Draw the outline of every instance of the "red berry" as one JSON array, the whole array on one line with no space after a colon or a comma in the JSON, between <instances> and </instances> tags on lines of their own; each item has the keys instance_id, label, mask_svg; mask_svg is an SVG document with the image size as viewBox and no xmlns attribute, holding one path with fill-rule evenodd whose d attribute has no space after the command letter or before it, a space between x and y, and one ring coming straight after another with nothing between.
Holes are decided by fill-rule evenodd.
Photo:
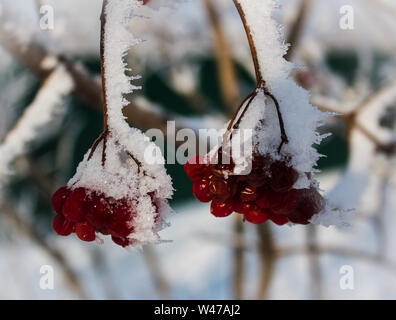
<instances>
[{"instance_id":1,"label":"red berry","mask_svg":"<svg viewBox=\"0 0 396 320\"><path fill-rule=\"evenodd\" d=\"M63 207L63 215L70 221L74 222L78 222L84 220L84 216L83 205L86 198L86 192L84 188L78 188L74 190L73 190L70 195L66 200Z\"/></svg>"},{"instance_id":2,"label":"red berry","mask_svg":"<svg viewBox=\"0 0 396 320\"><path fill-rule=\"evenodd\" d=\"M272 199L271 211L275 214L288 215L295 210L298 203L300 199L300 194L301 194L300 190L294 189L284 193L274 193L274 195Z\"/></svg>"},{"instance_id":3,"label":"red berry","mask_svg":"<svg viewBox=\"0 0 396 320\"><path fill-rule=\"evenodd\" d=\"M271 191L266 191L264 192L263 192L257 201L258 206L264 209L266 209L271 208L273 204L272 203L273 199L275 196L275 192Z\"/></svg>"},{"instance_id":4,"label":"red berry","mask_svg":"<svg viewBox=\"0 0 396 320\"><path fill-rule=\"evenodd\" d=\"M102 226L104 227L96 227L96 231L99 232L104 235L110 235L110 232L106 226Z\"/></svg>"},{"instance_id":5,"label":"red berry","mask_svg":"<svg viewBox=\"0 0 396 320\"><path fill-rule=\"evenodd\" d=\"M291 189L297 180L298 178L298 172L291 167L287 166L285 162L280 161L276 161L271 164L271 174L270 185L273 190L277 192L285 192Z\"/></svg>"},{"instance_id":6,"label":"red berry","mask_svg":"<svg viewBox=\"0 0 396 320\"><path fill-rule=\"evenodd\" d=\"M202 156L196 155L188 160L184 167L184 170L191 180L195 181L199 180L205 176L207 171L207 166L205 163L205 158Z\"/></svg>"},{"instance_id":7,"label":"red berry","mask_svg":"<svg viewBox=\"0 0 396 320\"><path fill-rule=\"evenodd\" d=\"M78 222L75 227L75 231L77 235L81 240L85 241L90 242L95 240L95 228L88 222Z\"/></svg>"},{"instance_id":8,"label":"red berry","mask_svg":"<svg viewBox=\"0 0 396 320\"><path fill-rule=\"evenodd\" d=\"M309 224L309 220L313 217L312 216L318 213L323 209L324 205L324 201L323 197L319 194L317 190L313 188L309 189L304 189L302 192L302 199L298 204L296 209L289 215L289 220L294 223L303 224Z\"/></svg>"},{"instance_id":9,"label":"red berry","mask_svg":"<svg viewBox=\"0 0 396 320\"><path fill-rule=\"evenodd\" d=\"M269 217L269 219L273 221L276 224L280 226L285 224L289 222L289 221L288 217L284 215L270 214Z\"/></svg>"},{"instance_id":10,"label":"red berry","mask_svg":"<svg viewBox=\"0 0 396 320\"><path fill-rule=\"evenodd\" d=\"M52 206L55 212L59 214L62 214L62 209L65 202L67 198L70 195L71 191L66 187L68 186L64 186L60 188L53 194L51 201L52 199Z\"/></svg>"},{"instance_id":11,"label":"red berry","mask_svg":"<svg viewBox=\"0 0 396 320\"><path fill-rule=\"evenodd\" d=\"M268 214L262 209L255 205L253 205L244 215L247 221L248 221L255 224L261 224L267 221L268 219Z\"/></svg>"},{"instance_id":12,"label":"red berry","mask_svg":"<svg viewBox=\"0 0 396 320\"><path fill-rule=\"evenodd\" d=\"M111 208L109 204L103 196L100 196L93 192L86 200L83 208L85 212L87 221L91 223L94 227L102 227L108 224L109 217L111 214Z\"/></svg>"},{"instance_id":13,"label":"red berry","mask_svg":"<svg viewBox=\"0 0 396 320\"><path fill-rule=\"evenodd\" d=\"M222 202L214 200L213 200L211 204L211 208L210 209L212 214L217 217L224 217L228 216L233 212L233 208L232 201L228 201Z\"/></svg>"},{"instance_id":14,"label":"red berry","mask_svg":"<svg viewBox=\"0 0 396 320\"><path fill-rule=\"evenodd\" d=\"M260 187L266 184L269 176L270 176L270 169L271 159L267 156L257 154L253 156L252 163L252 168L250 173L249 174L246 178L246 179L251 186L256 187Z\"/></svg>"},{"instance_id":15,"label":"red berry","mask_svg":"<svg viewBox=\"0 0 396 320\"><path fill-rule=\"evenodd\" d=\"M210 178L209 187L209 191L212 198L219 201L224 201L231 197L233 194L233 187L235 186L231 180L226 180L213 176Z\"/></svg>"},{"instance_id":16,"label":"red berry","mask_svg":"<svg viewBox=\"0 0 396 320\"><path fill-rule=\"evenodd\" d=\"M126 201L119 201L114 208L113 211L108 228L111 234L114 236L123 238L128 236L134 229L133 224L133 220L134 214Z\"/></svg>"},{"instance_id":17,"label":"red berry","mask_svg":"<svg viewBox=\"0 0 396 320\"><path fill-rule=\"evenodd\" d=\"M74 232L74 223L71 222L65 219L65 217L59 214L58 214L54 217L52 226L56 233L62 236L67 236Z\"/></svg>"},{"instance_id":18,"label":"red berry","mask_svg":"<svg viewBox=\"0 0 396 320\"><path fill-rule=\"evenodd\" d=\"M193 193L194 195L199 201L204 202L210 202L211 200L211 198L209 190L209 180L206 178L204 178L199 181L194 182L193 187Z\"/></svg>"},{"instance_id":19,"label":"red berry","mask_svg":"<svg viewBox=\"0 0 396 320\"><path fill-rule=\"evenodd\" d=\"M254 201L258 199L259 193L257 188L250 186L246 186L240 191L239 196L239 197L242 201L247 202Z\"/></svg>"},{"instance_id":20,"label":"red berry","mask_svg":"<svg viewBox=\"0 0 396 320\"><path fill-rule=\"evenodd\" d=\"M123 247L126 247L130 245L130 240L126 238L122 238L113 236L111 237L113 241L113 242Z\"/></svg>"}]
</instances>

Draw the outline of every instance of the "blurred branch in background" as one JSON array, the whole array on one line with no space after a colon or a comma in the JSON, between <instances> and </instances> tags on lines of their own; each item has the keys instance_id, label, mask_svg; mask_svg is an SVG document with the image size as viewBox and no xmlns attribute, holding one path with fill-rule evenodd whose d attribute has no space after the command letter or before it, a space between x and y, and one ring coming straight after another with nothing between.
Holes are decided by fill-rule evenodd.
<instances>
[{"instance_id":1,"label":"blurred branch in background","mask_svg":"<svg viewBox=\"0 0 396 320\"><path fill-rule=\"evenodd\" d=\"M276 260L274 242L272 233L270 227L269 223L263 223L265 224L258 225L257 229L259 237L258 249L260 262L260 275L258 281L258 286L257 299L265 299L268 297L271 281L273 277Z\"/></svg>"},{"instance_id":2,"label":"blurred branch in background","mask_svg":"<svg viewBox=\"0 0 396 320\"><path fill-rule=\"evenodd\" d=\"M161 266L161 263L157 254L153 246L148 245L144 247L142 253L154 283L156 290L159 299L170 299L170 289L168 281L163 273Z\"/></svg>"},{"instance_id":3,"label":"blurred branch in background","mask_svg":"<svg viewBox=\"0 0 396 320\"><path fill-rule=\"evenodd\" d=\"M22 65L24 65L36 74L39 78L44 79L57 67L59 63L63 63L74 82L74 89L73 94L80 99L88 106L102 113L102 92L100 82L88 74L81 64L77 64L64 57L55 55L39 44L34 42L24 43L19 43L18 39L4 28L0 22L0 45L13 55ZM166 136L165 126L167 120L174 120L167 117L165 112L160 114L151 112L144 108L136 108L132 103L124 108L124 113L129 124L143 129L160 128Z\"/></svg>"},{"instance_id":4,"label":"blurred branch in background","mask_svg":"<svg viewBox=\"0 0 396 320\"><path fill-rule=\"evenodd\" d=\"M82 286L75 272L69 264L67 260L60 251L54 248L48 243L44 240L42 240L46 238L36 230L34 226L21 217L12 204L8 202L3 200L0 204L0 211L5 214L5 216L17 226L21 232L28 237L38 246L52 258L61 268L65 276L65 279L74 293L81 299L85 299L86 297Z\"/></svg>"},{"instance_id":5,"label":"blurred branch in background","mask_svg":"<svg viewBox=\"0 0 396 320\"><path fill-rule=\"evenodd\" d=\"M233 114L237 108L240 98L238 83L230 47L222 26L221 19L212 0L204 0L207 14L213 34L213 44L219 76L219 82L221 86L221 91L226 103L229 115Z\"/></svg>"},{"instance_id":6,"label":"blurred branch in background","mask_svg":"<svg viewBox=\"0 0 396 320\"><path fill-rule=\"evenodd\" d=\"M290 44L288 51L285 56L285 59L289 61L293 59L293 55L299 44L300 39L302 35L303 29L309 13L310 8L312 4L312 0L301 0L299 9L295 20L293 24L290 28L286 43Z\"/></svg>"}]
</instances>

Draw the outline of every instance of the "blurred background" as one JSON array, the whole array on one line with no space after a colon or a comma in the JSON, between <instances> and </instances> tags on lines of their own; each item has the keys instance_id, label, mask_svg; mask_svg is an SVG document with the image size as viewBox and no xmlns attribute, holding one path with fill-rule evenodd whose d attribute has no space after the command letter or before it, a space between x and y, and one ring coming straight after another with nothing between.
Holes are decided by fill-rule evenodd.
<instances>
[{"instance_id":1,"label":"blurred background","mask_svg":"<svg viewBox=\"0 0 396 320\"><path fill-rule=\"evenodd\" d=\"M396 0L296 0L282 1L274 16L283 26L284 37L291 45L287 58L300 66L293 75L298 83L311 91L313 104L334 114L319 130L333 133L317 148L325 156L319 161L317 178L332 203L353 210L350 228L342 229L307 226L279 227L269 222L260 226L243 223L236 214L219 220L210 215L208 206L193 199L190 182L184 173L182 165L167 165L176 190L172 205L176 212L170 219L172 226L161 232L161 237L172 242L129 252L106 239L104 244L84 243L74 236L58 237L51 228L53 213L49 202L52 193L73 175L77 165L102 129L99 46L99 17L102 5L100 0L0 0L0 299L7 299L265 299L396 299L396 238L393 233L396 226L395 165L396 71ZM231 0L199 0L181 1L151 0L152 9L144 8L131 22L131 31L146 41L133 48L127 58L133 73L142 76L135 82L143 88L130 97L131 105L124 110L129 123L143 130L166 127L166 120L176 120L177 128L221 128L242 100L255 86L253 65L242 24ZM74 89L58 99L56 105L29 115L29 109L36 107L40 94L53 92L54 83L46 80L61 62L76 81ZM54 271L54 289L40 289L40 281L45 273L41 266L51 266ZM43 120L32 131L26 118ZM53 8L53 27L47 18ZM158 9L159 4L169 4L166 8ZM21 139L8 139L13 134ZM350 281L345 287L345 275Z\"/></svg>"}]
</instances>

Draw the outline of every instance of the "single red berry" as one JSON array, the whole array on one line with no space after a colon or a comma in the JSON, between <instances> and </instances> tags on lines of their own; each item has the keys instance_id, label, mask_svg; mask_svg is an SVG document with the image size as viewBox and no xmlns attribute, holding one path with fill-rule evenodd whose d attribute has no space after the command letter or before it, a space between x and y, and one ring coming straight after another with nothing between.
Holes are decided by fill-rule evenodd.
<instances>
[{"instance_id":1,"label":"single red berry","mask_svg":"<svg viewBox=\"0 0 396 320\"><path fill-rule=\"evenodd\" d=\"M271 178L269 183L272 189L277 192L285 192L291 189L297 180L298 178L298 172L291 167L287 166L285 162L280 161L276 161L271 164Z\"/></svg>"},{"instance_id":2,"label":"single red berry","mask_svg":"<svg viewBox=\"0 0 396 320\"><path fill-rule=\"evenodd\" d=\"M250 222L256 224L261 224L267 221L268 219L268 215L266 211L262 209L255 205L252 205L250 209L244 214L245 219Z\"/></svg>"},{"instance_id":3,"label":"single red berry","mask_svg":"<svg viewBox=\"0 0 396 320\"><path fill-rule=\"evenodd\" d=\"M267 209L272 207L273 203L272 204L273 199L275 196L275 192L271 191L266 191L262 193L257 201L258 206L262 208L263 209Z\"/></svg>"},{"instance_id":4,"label":"single red berry","mask_svg":"<svg viewBox=\"0 0 396 320\"><path fill-rule=\"evenodd\" d=\"M222 202L214 200L213 200L211 204L211 208L210 209L212 214L217 217L225 217L230 215L233 211L233 206L232 201L228 201Z\"/></svg>"},{"instance_id":5,"label":"single red berry","mask_svg":"<svg viewBox=\"0 0 396 320\"><path fill-rule=\"evenodd\" d=\"M210 195L209 188L209 180L208 178L204 178L199 181L194 182L193 187L193 193L196 198L201 202L209 202L212 200Z\"/></svg>"},{"instance_id":6,"label":"single red berry","mask_svg":"<svg viewBox=\"0 0 396 320\"><path fill-rule=\"evenodd\" d=\"M83 208L84 202L86 198L86 192L84 188L78 188L74 190L73 190L69 196L66 200L63 207L63 215L70 221L74 222L78 222L84 220L84 212Z\"/></svg>"},{"instance_id":7,"label":"single red berry","mask_svg":"<svg viewBox=\"0 0 396 320\"><path fill-rule=\"evenodd\" d=\"M110 231L108 230L107 226L103 226L101 227L96 227L96 231L99 232L104 235L110 235Z\"/></svg>"},{"instance_id":8,"label":"single red berry","mask_svg":"<svg viewBox=\"0 0 396 320\"><path fill-rule=\"evenodd\" d=\"M62 214L62 209L65 202L67 198L70 195L71 191L66 187L68 186L64 186L60 188L53 194L51 201L52 201L52 206L55 212L59 214Z\"/></svg>"},{"instance_id":9,"label":"single red berry","mask_svg":"<svg viewBox=\"0 0 396 320\"><path fill-rule=\"evenodd\" d=\"M62 215L58 214L54 217L52 226L56 233L62 236L67 236L74 232L74 223L71 222L65 219L66 218Z\"/></svg>"},{"instance_id":10,"label":"single red berry","mask_svg":"<svg viewBox=\"0 0 396 320\"><path fill-rule=\"evenodd\" d=\"M88 197L84 203L83 209L85 213L87 221L91 223L95 227L102 227L108 224L108 221L111 214L111 209L110 205L104 197L96 194L97 193L93 193Z\"/></svg>"},{"instance_id":11,"label":"single red berry","mask_svg":"<svg viewBox=\"0 0 396 320\"><path fill-rule=\"evenodd\" d=\"M271 211L275 214L286 215L288 215L293 212L296 208L300 200L300 194L301 194L300 190L294 189L284 193L274 193L274 195L272 199Z\"/></svg>"},{"instance_id":12,"label":"single red berry","mask_svg":"<svg viewBox=\"0 0 396 320\"><path fill-rule=\"evenodd\" d=\"M247 175L246 179L249 184L253 187L260 187L268 183L268 179L270 175L270 170L271 160L268 156L258 155L260 154L255 154L252 159L252 165L251 172Z\"/></svg>"},{"instance_id":13,"label":"single red berry","mask_svg":"<svg viewBox=\"0 0 396 320\"><path fill-rule=\"evenodd\" d=\"M232 181L219 178L215 176L210 177L209 187L209 191L212 198L219 201L224 201L228 199L233 195L234 191L234 186Z\"/></svg>"},{"instance_id":14,"label":"single red berry","mask_svg":"<svg viewBox=\"0 0 396 320\"><path fill-rule=\"evenodd\" d=\"M246 186L240 191L239 196L240 200L244 201L245 202L256 201L259 195L259 192L257 188L250 186Z\"/></svg>"},{"instance_id":15,"label":"single red berry","mask_svg":"<svg viewBox=\"0 0 396 320\"><path fill-rule=\"evenodd\" d=\"M126 201L119 201L113 209L113 213L111 217L110 221L108 225L108 229L113 236L124 238L133 232L134 229L133 224L133 220L134 214Z\"/></svg>"},{"instance_id":16,"label":"single red berry","mask_svg":"<svg viewBox=\"0 0 396 320\"><path fill-rule=\"evenodd\" d=\"M269 216L270 221L271 220L276 224L280 226L281 226L289 222L288 216L283 215L271 214Z\"/></svg>"},{"instance_id":17,"label":"single red berry","mask_svg":"<svg viewBox=\"0 0 396 320\"><path fill-rule=\"evenodd\" d=\"M240 214L243 214L250 208L251 204L247 202L243 202L238 199L234 199L233 206L234 211Z\"/></svg>"},{"instance_id":18,"label":"single red berry","mask_svg":"<svg viewBox=\"0 0 396 320\"><path fill-rule=\"evenodd\" d=\"M301 197L302 199L298 204L296 209L288 216L290 221L294 223L303 224L309 224L309 220L313 217L312 216L318 213L323 209L324 205L324 199L314 187L310 189L304 189Z\"/></svg>"},{"instance_id":19,"label":"single red berry","mask_svg":"<svg viewBox=\"0 0 396 320\"><path fill-rule=\"evenodd\" d=\"M88 242L94 241L95 239L95 228L88 222L78 222L75 227L75 231L78 237L82 240Z\"/></svg>"},{"instance_id":20,"label":"single red berry","mask_svg":"<svg viewBox=\"0 0 396 320\"><path fill-rule=\"evenodd\" d=\"M130 245L130 240L126 238L124 238L112 236L111 239L112 237L113 242L123 247L126 247Z\"/></svg>"},{"instance_id":21,"label":"single red berry","mask_svg":"<svg viewBox=\"0 0 396 320\"><path fill-rule=\"evenodd\" d=\"M205 163L205 157L198 155L195 156L190 158L187 162L184 167L184 169L189 178L194 181L197 181L201 179L206 175L207 171L208 171L207 166Z\"/></svg>"}]
</instances>

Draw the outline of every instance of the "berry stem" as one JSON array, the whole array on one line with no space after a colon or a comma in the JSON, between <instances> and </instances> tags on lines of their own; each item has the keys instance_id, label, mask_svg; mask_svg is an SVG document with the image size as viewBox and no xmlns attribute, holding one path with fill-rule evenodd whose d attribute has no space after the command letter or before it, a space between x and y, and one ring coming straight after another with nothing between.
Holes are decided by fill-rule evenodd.
<instances>
[{"instance_id":1,"label":"berry stem","mask_svg":"<svg viewBox=\"0 0 396 320\"><path fill-rule=\"evenodd\" d=\"M257 83L258 84L264 81L263 77L261 73L256 47L252 36L250 27L247 22L246 16L241 5L240 4L238 0L233 0L234 3L237 9L240 16L245 29L250 48L254 64L255 71Z\"/></svg>"},{"instance_id":2,"label":"berry stem","mask_svg":"<svg viewBox=\"0 0 396 320\"><path fill-rule=\"evenodd\" d=\"M109 0L103 0L102 10L100 18L101 23L100 46L100 62L101 68L102 90L103 109L104 119L104 129L102 133L94 142L91 148L90 155L89 153L88 160L91 159L98 146L101 141L103 141L102 158L102 166L106 165L105 164L106 158L106 151L107 137L110 132L108 124L108 113L107 98L106 89L105 66L104 60L105 46L105 34L106 16L105 11L108 1Z\"/></svg>"},{"instance_id":3,"label":"berry stem","mask_svg":"<svg viewBox=\"0 0 396 320\"><path fill-rule=\"evenodd\" d=\"M269 90L267 86L261 71L258 57L257 50L251 31L250 27L247 21L245 13L241 5L238 0L233 0L236 7L240 16L245 29L250 48L251 53L253 60L255 71L257 83L256 89L244 100L234 115L227 129L227 133L232 129L236 129L239 125L254 98L256 97L259 90L263 90L264 93L272 99L275 105L279 122L280 129L281 133L281 142L278 148L278 153L280 153L283 145L288 143L289 141L285 130L284 123L279 103L273 94ZM238 120L236 118L241 108L249 99L249 101Z\"/></svg>"},{"instance_id":4,"label":"berry stem","mask_svg":"<svg viewBox=\"0 0 396 320\"><path fill-rule=\"evenodd\" d=\"M105 67L104 61L105 45L105 34L106 16L105 11L108 1L109 0L103 0L103 4L102 9L100 20L101 20L101 25L100 46L100 60L101 68L102 88L103 102L104 124L104 132L108 131L108 114L106 88Z\"/></svg>"}]
</instances>

